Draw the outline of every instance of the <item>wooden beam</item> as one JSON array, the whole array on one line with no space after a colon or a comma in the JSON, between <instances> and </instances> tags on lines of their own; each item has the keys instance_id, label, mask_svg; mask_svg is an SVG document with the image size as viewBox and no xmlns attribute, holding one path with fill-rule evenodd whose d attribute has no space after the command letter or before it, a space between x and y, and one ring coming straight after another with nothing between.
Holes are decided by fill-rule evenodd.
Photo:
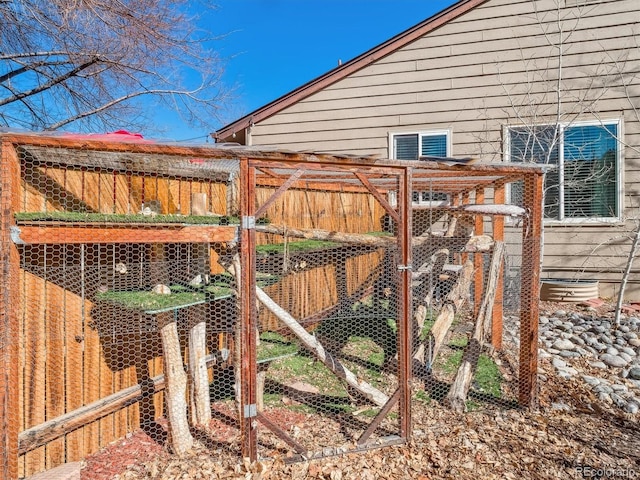
<instances>
[{"instance_id":1,"label":"wooden beam","mask_svg":"<svg viewBox=\"0 0 640 480\"><path fill-rule=\"evenodd\" d=\"M298 169L289 176L280 186L255 213L254 217L258 218L261 217L270 206L282 196L282 194L286 192L304 173L304 169Z\"/></svg>"},{"instance_id":2,"label":"wooden beam","mask_svg":"<svg viewBox=\"0 0 640 480\"><path fill-rule=\"evenodd\" d=\"M521 323L520 334L519 396L519 402L522 406L535 407L537 395L538 355L538 335L540 288L540 270L542 223L543 201L543 174L534 174L526 177L524 181L523 197L530 210L529 215L525 219L523 227L522 256L522 272L520 302L520 319Z\"/></svg>"},{"instance_id":3,"label":"wooden beam","mask_svg":"<svg viewBox=\"0 0 640 480\"><path fill-rule=\"evenodd\" d=\"M235 241L237 236L237 226L177 226L169 224L155 225L141 224L137 226L115 226L111 225L103 226L78 226L60 225L56 226L32 225L20 225L12 229L12 236L14 241L19 244L75 244L98 243L108 244L119 243L218 243Z\"/></svg>"},{"instance_id":4,"label":"wooden beam","mask_svg":"<svg viewBox=\"0 0 640 480\"><path fill-rule=\"evenodd\" d=\"M309 334L300 323L267 295L261 288L256 286L256 297L264 306L287 326L302 342L307 349L336 375L371 401L381 407L387 403L388 398L385 394L363 380L360 379L327 351L314 335Z\"/></svg>"},{"instance_id":5,"label":"wooden beam","mask_svg":"<svg viewBox=\"0 0 640 480\"><path fill-rule=\"evenodd\" d=\"M371 422L367 428L361 435L357 440L357 444L359 447L365 445L370 436L372 435L379 426L382 421L396 404L399 402L401 395L401 388L397 388L396 390L384 407L380 410L376 416Z\"/></svg>"},{"instance_id":6,"label":"wooden beam","mask_svg":"<svg viewBox=\"0 0 640 480\"><path fill-rule=\"evenodd\" d=\"M23 431L18 436L18 454L22 455L48 443L53 440L139 401L144 398L164 390L165 386L165 379L163 374L149 379L144 385L138 384L127 388L48 421Z\"/></svg>"},{"instance_id":7,"label":"wooden beam","mask_svg":"<svg viewBox=\"0 0 640 480\"><path fill-rule=\"evenodd\" d=\"M373 184L369 180L365 175L359 172L354 172L355 175L369 191L378 201L384 209L393 219L397 225L401 225L401 219L397 212L387 201Z\"/></svg>"},{"instance_id":8,"label":"wooden beam","mask_svg":"<svg viewBox=\"0 0 640 480\"><path fill-rule=\"evenodd\" d=\"M314 191L321 191L340 192L365 194L369 192L361 185L342 183L338 180L333 182L321 182L309 180L299 180L290 185L290 188L295 189L300 189ZM256 180L256 185L260 187L280 187L283 183L285 179L280 179L263 177Z\"/></svg>"},{"instance_id":9,"label":"wooden beam","mask_svg":"<svg viewBox=\"0 0 640 480\"><path fill-rule=\"evenodd\" d=\"M502 348L503 336L503 288L504 290L502 270L504 269L501 263L500 269L501 269L496 287L495 299L490 327L491 333L491 342L494 348L498 350ZM498 241L503 242L505 238L505 220L503 216L495 216L492 218L493 226L493 235L494 241ZM505 184L500 182L496 184L494 192L494 203L498 204L502 204L506 201Z\"/></svg>"},{"instance_id":10,"label":"wooden beam","mask_svg":"<svg viewBox=\"0 0 640 480\"><path fill-rule=\"evenodd\" d=\"M0 218L0 283L2 290L0 297L0 478L13 479L18 477L18 468L19 398L18 358L19 354L19 323L20 301L18 286L20 274L20 260L17 248L11 238L11 230L15 227L14 212L18 211L18 190L20 183L20 168L16 152L11 144L2 141L0 153Z\"/></svg>"},{"instance_id":11,"label":"wooden beam","mask_svg":"<svg viewBox=\"0 0 640 480\"><path fill-rule=\"evenodd\" d=\"M370 246L388 248L397 247L397 238L391 236L377 237L372 235L340 232L317 229L297 229L271 224L266 225L256 225L255 231L262 233L268 233L299 238L329 241L339 243L353 243ZM465 252L490 252L493 245L493 239L487 235L464 237L420 236L411 238L411 246L427 245L432 242L442 246L449 244L455 244L458 248L454 251Z\"/></svg>"}]
</instances>

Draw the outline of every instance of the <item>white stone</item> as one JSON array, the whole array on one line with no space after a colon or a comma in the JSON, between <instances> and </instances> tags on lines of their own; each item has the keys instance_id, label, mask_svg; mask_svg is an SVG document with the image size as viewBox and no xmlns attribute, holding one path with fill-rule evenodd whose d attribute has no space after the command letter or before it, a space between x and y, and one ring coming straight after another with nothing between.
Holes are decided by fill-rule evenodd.
<instances>
[{"instance_id":1,"label":"white stone","mask_svg":"<svg viewBox=\"0 0 640 480\"><path fill-rule=\"evenodd\" d=\"M628 362L622 358L622 357L605 353L600 356L600 360L610 367L621 368L627 365Z\"/></svg>"},{"instance_id":2,"label":"white stone","mask_svg":"<svg viewBox=\"0 0 640 480\"><path fill-rule=\"evenodd\" d=\"M552 363L553 366L557 368L563 368L567 366L566 362L558 358L553 358Z\"/></svg>"},{"instance_id":3,"label":"white stone","mask_svg":"<svg viewBox=\"0 0 640 480\"><path fill-rule=\"evenodd\" d=\"M552 347L557 350L561 351L562 350L573 350L576 348L575 347L574 343L569 340L565 339L558 339L553 343Z\"/></svg>"}]
</instances>

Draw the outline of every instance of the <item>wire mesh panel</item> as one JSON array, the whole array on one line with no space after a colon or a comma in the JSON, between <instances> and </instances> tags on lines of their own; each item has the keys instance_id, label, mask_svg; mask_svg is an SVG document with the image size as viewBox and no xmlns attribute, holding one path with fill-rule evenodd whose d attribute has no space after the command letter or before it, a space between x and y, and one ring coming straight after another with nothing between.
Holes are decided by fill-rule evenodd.
<instances>
[{"instance_id":1,"label":"wire mesh panel","mask_svg":"<svg viewBox=\"0 0 640 480\"><path fill-rule=\"evenodd\" d=\"M419 169L413 176L418 179L414 188L413 258L414 358L417 369L413 374L420 380L417 395L429 401L434 401L458 411L476 410L482 408L512 408L521 403L528 404L533 390L530 367L536 360L535 340L531 330L527 330L527 343L521 342L523 322L528 329L532 322L532 284L535 269L523 269L523 235L530 233L531 209L505 203L505 192L509 183L492 175L450 176L444 173L422 175ZM525 319L521 314L521 305L525 306ZM534 258L534 252L528 251L529 259Z\"/></svg>"},{"instance_id":2,"label":"wire mesh panel","mask_svg":"<svg viewBox=\"0 0 640 480\"><path fill-rule=\"evenodd\" d=\"M237 314L234 279L218 261L226 245L235 242L238 222L229 213L227 192L238 162L217 162L193 154L171 155L121 144L112 150L59 146L26 145L15 147L13 159L20 173L16 188L11 233L19 258L19 275L12 281L19 294L17 320L20 338L18 388L19 399L18 474L27 476L67 462L80 460L138 430L158 445L178 454L191 450L195 439L215 438L219 449L239 454L233 368L230 356Z\"/></svg>"},{"instance_id":3,"label":"wire mesh panel","mask_svg":"<svg viewBox=\"0 0 640 480\"><path fill-rule=\"evenodd\" d=\"M383 445L403 439L402 418L409 413L401 411L399 399L403 393L401 363L402 308L401 243L397 236L399 216L379 192L398 191L400 173L367 175L364 181L353 174L325 166L321 171L297 165L290 168L258 169L256 196L258 238L255 247L256 280L259 304L257 319L257 386L258 455L265 456L300 454L306 458L341 453L372 444ZM289 189L267 187L276 178Z\"/></svg>"}]
</instances>

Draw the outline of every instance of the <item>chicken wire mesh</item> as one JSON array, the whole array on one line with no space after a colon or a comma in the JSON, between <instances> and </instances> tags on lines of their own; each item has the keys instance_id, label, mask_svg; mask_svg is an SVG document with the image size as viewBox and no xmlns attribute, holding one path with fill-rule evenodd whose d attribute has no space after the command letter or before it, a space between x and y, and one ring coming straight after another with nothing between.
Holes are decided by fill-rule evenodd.
<instances>
[{"instance_id":1,"label":"chicken wire mesh","mask_svg":"<svg viewBox=\"0 0 640 480\"><path fill-rule=\"evenodd\" d=\"M3 146L3 257L7 290L1 312L10 324L3 332L1 351L12 381L2 386L9 402L18 411L2 432L16 448L4 461L9 476L26 476L66 462L80 460L134 432L143 432L160 447L181 455L198 443L220 458L283 456L292 461L405 442L411 436L411 403L416 401L462 410L530 405L535 399L537 289L539 170L520 168L461 170L430 162L389 162L371 166L370 158L355 168L351 157L333 157L325 164L312 155L300 164L300 154L214 149L191 149L128 144L68 145L58 139ZM507 184L522 181L522 206L506 205Z\"/></svg>"},{"instance_id":2,"label":"chicken wire mesh","mask_svg":"<svg viewBox=\"0 0 640 480\"><path fill-rule=\"evenodd\" d=\"M196 439L215 438L220 450L239 452L237 442L232 441L238 430L233 408L227 408L227 398L233 399L234 378L230 357L234 324L237 318L233 279L217 260L227 244L235 241L238 220L227 207L229 186L237 170L237 161L212 162L196 156L161 155L154 151L124 152L27 145L15 148L15 159L20 169L20 183L15 192L12 233L19 255L19 274L12 282L18 293L19 354L18 393L19 397L18 472L23 477L63 463L80 460L132 432L143 430L152 440L178 454L189 450Z\"/></svg>"}]
</instances>

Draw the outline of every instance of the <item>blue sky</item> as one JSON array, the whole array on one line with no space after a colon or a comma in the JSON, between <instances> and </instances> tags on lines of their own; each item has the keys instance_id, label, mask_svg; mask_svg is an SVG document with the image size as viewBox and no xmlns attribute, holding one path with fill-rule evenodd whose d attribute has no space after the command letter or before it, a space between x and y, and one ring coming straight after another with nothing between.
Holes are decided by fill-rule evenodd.
<instances>
[{"instance_id":1,"label":"blue sky","mask_svg":"<svg viewBox=\"0 0 640 480\"><path fill-rule=\"evenodd\" d=\"M212 0L219 8L206 15L206 27L218 35L226 34L213 45L226 61L224 80L225 86L234 88L234 94L224 123L215 123L217 128L258 108L334 68L340 59L344 63L454 3L448 0ZM204 142L207 132L192 130L170 114L161 123L171 129L170 139L177 141L191 140L197 143Z\"/></svg>"}]
</instances>

